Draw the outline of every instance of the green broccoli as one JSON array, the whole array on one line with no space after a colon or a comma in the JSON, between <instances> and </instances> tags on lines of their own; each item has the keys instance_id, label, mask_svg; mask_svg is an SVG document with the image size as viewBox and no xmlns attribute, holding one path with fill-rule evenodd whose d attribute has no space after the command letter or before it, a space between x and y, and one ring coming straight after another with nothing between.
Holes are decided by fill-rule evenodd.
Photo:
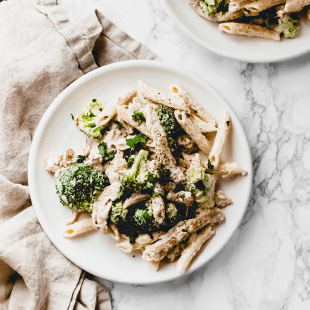
<instances>
[{"instance_id":1,"label":"green broccoli","mask_svg":"<svg viewBox=\"0 0 310 310\"><path fill-rule=\"evenodd\" d=\"M144 122L146 122L145 116L144 116L143 112L134 112L132 116L132 119L136 122L137 122L139 126Z\"/></svg>"},{"instance_id":2,"label":"green broccoli","mask_svg":"<svg viewBox=\"0 0 310 310\"><path fill-rule=\"evenodd\" d=\"M160 104L158 106L157 104L155 111L156 111L159 118L161 124L165 131L167 135L168 144L172 150L173 151L177 149L177 145L176 140L180 135L185 134L184 130L183 130L178 122L175 117L172 109L164 105Z\"/></svg>"},{"instance_id":3,"label":"green broccoli","mask_svg":"<svg viewBox=\"0 0 310 310\"><path fill-rule=\"evenodd\" d=\"M142 234L151 232L157 229L158 228L157 224L153 215L153 211L151 207L147 202L144 206L140 206L136 207L135 212L133 216L134 221L134 225L138 232Z\"/></svg>"},{"instance_id":4,"label":"green broccoli","mask_svg":"<svg viewBox=\"0 0 310 310\"><path fill-rule=\"evenodd\" d=\"M206 12L210 16L220 11L226 11L230 2L230 0L200 0L199 3L203 10L203 12Z\"/></svg>"},{"instance_id":5,"label":"green broccoli","mask_svg":"<svg viewBox=\"0 0 310 310\"><path fill-rule=\"evenodd\" d=\"M188 171L187 176L187 183L185 189L185 190L190 191L191 191L194 196L197 203L202 203L210 201L213 198L209 196L213 195L212 190L214 183L211 177L210 178L211 175L206 173L202 170L200 169L192 168Z\"/></svg>"},{"instance_id":6,"label":"green broccoli","mask_svg":"<svg viewBox=\"0 0 310 310\"><path fill-rule=\"evenodd\" d=\"M168 183L172 181L171 178L171 171L168 169L162 168L158 168L157 171L157 182L162 185L166 185Z\"/></svg>"},{"instance_id":7,"label":"green broccoli","mask_svg":"<svg viewBox=\"0 0 310 310\"><path fill-rule=\"evenodd\" d=\"M62 204L74 210L82 210L90 212L92 211L94 202L95 202L99 195L103 190L109 183L107 177L93 168L83 163L77 163L72 165L58 175L56 182L56 191Z\"/></svg>"},{"instance_id":8,"label":"green broccoli","mask_svg":"<svg viewBox=\"0 0 310 310\"><path fill-rule=\"evenodd\" d=\"M135 158L131 168L127 174L123 174L121 178L121 185L119 195L122 199L130 196L133 192L142 193L146 193L151 194L154 190L155 185L156 181L156 177L148 171L147 166L147 160L148 152L144 150L140 150L138 154Z\"/></svg>"},{"instance_id":9,"label":"green broccoli","mask_svg":"<svg viewBox=\"0 0 310 310\"><path fill-rule=\"evenodd\" d=\"M178 208L177 208L175 203L168 203L166 206L166 217L165 222L166 220L167 224L171 224L175 223L179 215Z\"/></svg>"},{"instance_id":10,"label":"green broccoli","mask_svg":"<svg viewBox=\"0 0 310 310\"><path fill-rule=\"evenodd\" d=\"M295 38L298 34L300 25L298 20L293 18L288 14L285 14L284 16L279 19L279 23L275 30L281 34L282 32L284 36L284 37L288 39Z\"/></svg>"},{"instance_id":11,"label":"green broccoli","mask_svg":"<svg viewBox=\"0 0 310 310\"><path fill-rule=\"evenodd\" d=\"M100 103L96 101L93 101L85 106L80 112L77 117L78 126L81 132L85 134L90 138L94 139L95 140L101 140L104 132L106 128L104 126L102 127L97 127L96 124L96 118L103 110L104 106Z\"/></svg>"},{"instance_id":12,"label":"green broccoli","mask_svg":"<svg viewBox=\"0 0 310 310\"><path fill-rule=\"evenodd\" d=\"M126 222L127 220L126 218L128 213L128 209L123 207L124 205L123 201L113 202L111 209L110 210L110 214L109 216L112 222L117 225L120 222Z\"/></svg>"}]
</instances>

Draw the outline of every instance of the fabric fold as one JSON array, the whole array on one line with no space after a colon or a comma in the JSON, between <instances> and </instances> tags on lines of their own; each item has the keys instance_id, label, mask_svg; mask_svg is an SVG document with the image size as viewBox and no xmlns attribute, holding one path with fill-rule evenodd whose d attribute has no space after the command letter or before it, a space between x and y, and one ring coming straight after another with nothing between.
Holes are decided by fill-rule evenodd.
<instances>
[{"instance_id":1,"label":"fabric fold","mask_svg":"<svg viewBox=\"0 0 310 310\"><path fill-rule=\"evenodd\" d=\"M5 47L0 50L0 172L0 310L40 310L75 310L88 309L111 310L111 304L108 290L100 284L85 278L84 272L61 254L48 238L42 229L31 206L27 180L29 151L33 135L39 122L47 108L59 94L71 83L88 72L106 64L120 61L136 59L155 59L155 55L121 31L99 12L93 12L77 25L70 24L67 17L56 4L56 0L12 0L0 2L0 44ZM43 166L43 160L37 164Z\"/></svg>"}]
</instances>

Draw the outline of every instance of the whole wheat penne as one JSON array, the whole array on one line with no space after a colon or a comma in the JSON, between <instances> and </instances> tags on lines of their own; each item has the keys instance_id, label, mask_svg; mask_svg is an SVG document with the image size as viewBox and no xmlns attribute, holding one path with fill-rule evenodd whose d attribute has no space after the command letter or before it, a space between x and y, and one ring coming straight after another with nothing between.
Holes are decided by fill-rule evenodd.
<instances>
[{"instance_id":1,"label":"whole wheat penne","mask_svg":"<svg viewBox=\"0 0 310 310\"><path fill-rule=\"evenodd\" d=\"M264 27L257 25L241 23L230 22L228 23L223 23L219 25L219 29L221 32L225 32L231 34L235 34L244 35L252 37L258 37L262 38L276 41L280 41L280 35L278 32L264 28Z\"/></svg>"},{"instance_id":2,"label":"whole wheat penne","mask_svg":"<svg viewBox=\"0 0 310 310\"><path fill-rule=\"evenodd\" d=\"M224 192L220 190L219 190L215 192L214 196L214 200L215 204L219 207L225 207L234 203L233 202L228 196L226 196Z\"/></svg>"},{"instance_id":3,"label":"whole wheat penne","mask_svg":"<svg viewBox=\"0 0 310 310\"><path fill-rule=\"evenodd\" d=\"M223 178L230 177L240 174L241 175L247 175L247 171L241 168L237 163L231 162L220 162L220 163L217 168L213 171L208 169L210 171L208 172L213 172L223 177Z\"/></svg>"},{"instance_id":4,"label":"whole wheat penne","mask_svg":"<svg viewBox=\"0 0 310 310\"><path fill-rule=\"evenodd\" d=\"M123 105L127 103L132 97L136 95L136 90L130 90L114 98L105 106L103 110L97 117L96 125L99 127L99 126L103 126L109 123L110 120L116 115L117 111L117 105Z\"/></svg>"},{"instance_id":5,"label":"whole wheat penne","mask_svg":"<svg viewBox=\"0 0 310 310\"><path fill-rule=\"evenodd\" d=\"M202 128L212 128L212 124L215 129L216 121L213 117L208 114L206 110L197 103L183 88L176 84L172 84L169 88L170 88L170 92L173 94L177 94L182 97L187 106L191 109L193 113L196 113L192 115L191 116L198 122L199 120L199 127ZM205 123L208 123L210 127L206 127ZM207 132L211 131L207 129L206 131L205 131L200 130L203 132ZM210 130L213 131L215 130Z\"/></svg>"},{"instance_id":6,"label":"whole wheat penne","mask_svg":"<svg viewBox=\"0 0 310 310\"><path fill-rule=\"evenodd\" d=\"M177 269L180 274L181 274L185 273L188 269L192 260L200 249L203 244L215 234L215 228L214 230L212 226L206 226L198 235L195 233L189 237L189 239L187 247L182 251L181 256L177 262Z\"/></svg>"},{"instance_id":7,"label":"whole wheat penne","mask_svg":"<svg viewBox=\"0 0 310 310\"><path fill-rule=\"evenodd\" d=\"M209 155L209 159L213 168L217 168L220 162L221 155L223 151L224 145L227 139L231 126L231 118L228 112L225 112L223 119L223 120L219 125L217 134L211 151Z\"/></svg>"},{"instance_id":8,"label":"whole wheat penne","mask_svg":"<svg viewBox=\"0 0 310 310\"><path fill-rule=\"evenodd\" d=\"M287 0L285 5L284 12L287 13L299 12L300 11L306 6L310 5L310 0Z\"/></svg>"},{"instance_id":9,"label":"whole wheat penne","mask_svg":"<svg viewBox=\"0 0 310 310\"><path fill-rule=\"evenodd\" d=\"M210 122L211 123L202 120L201 118L194 114L191 114L190 117L191 121L197 124L199 128L202 133L212 132L216 132L218 130L215 126L215 124Z\"/></svg>"},{"instance_id":10,"label":"whole wheat penne","mask_svg":"<svg viewBox=\"0 0 310 310\"><path fill-rule=\"evenodd\" d=\"M146 98L151 100L153 102L159 104L163 104L174 109L178 109L187 112L185 113L189 113L191 112L189 108L187 106L184 101L180 96L176 95L172 95L168 93L160 91L140 81L138 81L138 83L142 96Z\"/></svg>"},{"instance_id":11,"label":"whole wheat penne","mask_svg":"<svg viewBox=\"0 0 310 310\"><path fill-rule=\"evenodd\" d=\"M175 110L175 116L178 122L186 133L191 137L191 138L204 153L209 154L211 150L211 144L207 139L200 131L199 126L195 123L188 117L186 115L183 111Z\"/></svg>"},{"instance_id":12,"label":"whole wheat penne","mask_svg":"<svg viewBox=\"0 0 310 310\"><path fill-rule=\"evenodd\" d=\"M251 1L247 3L248 2L243 1L242 3L233 1L230 6L231 7L235 9L233 10L238 10L242 9L245 16L255 16L259 15L259 13L268 9L275 6L282 4L286 2L286 0L259 0L255 1Z\"/></svg>"},{"instance_id":13,"label":"whole wheat penne","mask_svg":"<svg viewBox=\"0 0 310 310\"><path fill-rule=\"evenodd\" d=\"M146 125L147 124L143 123L140 125L133 120L131 111L122 106L118 106L117 109L118 117L125 122L133 127L137 129L145 135L149 137L149 138L153 138L149 129Z\"/></svg>"},{"instance_id":14,"label":"whole wheat penne","mask_svg":"<svg viewBox=\"0 0 310 310\"><path fill-rule=\"evenodd\" d=\"M150 244L156 242L160 237L162 235L166 232L163 231L158 231L151 234L152 235L146 234L144 234L140 235L136 238L134 244L130 243L130 240L128 236L125 235L121 236L127 239L123 241L117 244L116 243L117 249L118 248L124 252L128 253L133 251L136 250L144 251L145 247Z\"/></svg>"},{"instance_id":15,"label":"whole wheat penne","mask_svg":"<svg viewBox=\"0 0 310 310\"><path fill-rule=\"evenodd\" d=\"M76 236L88 231L97 229L96 228L95 226L92 222L92 218L89 218L79 221L67 226L63 234L63 238L64 237L70 238Z\"/></svg>"}]
</instances>

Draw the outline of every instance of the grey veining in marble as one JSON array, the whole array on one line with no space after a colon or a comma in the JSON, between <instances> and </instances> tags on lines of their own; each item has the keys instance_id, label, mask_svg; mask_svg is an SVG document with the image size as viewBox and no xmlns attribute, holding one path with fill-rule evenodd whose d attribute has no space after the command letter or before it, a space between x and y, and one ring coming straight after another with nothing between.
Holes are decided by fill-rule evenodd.
<instances>
[{"instance_id":1,"label":"grey veining in marble","mask_svg":"<svg viewBox=\"0 0 310 310\"><path fill-rule=\"evenodd\" d=\"M249 309L256 310L310 310L310 58L310 54L284 63L270 64L247 64L218 56L202 48L181 32L162 9L160 0L99 0L91 2L61 0L60 3L67 12L72 22L77 21L89 10L96 8L127 33L144 44L159 56L161 60L178 65L197 74L214 86L231 104L239 117L245 129L253 157L254 176L252 197L242 223L226 247L212 261L192 275L173 282L147 286L125 285L101 280L111 291L113 310L141 309L156 310L184 309L241 310Z\"/></svg>"}]
</instances>

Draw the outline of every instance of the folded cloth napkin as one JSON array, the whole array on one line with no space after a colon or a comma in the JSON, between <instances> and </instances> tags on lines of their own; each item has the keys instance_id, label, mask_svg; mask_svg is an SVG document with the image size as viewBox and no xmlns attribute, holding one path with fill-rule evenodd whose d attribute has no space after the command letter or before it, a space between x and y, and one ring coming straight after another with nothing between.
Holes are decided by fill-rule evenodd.
<instances>
[{"instance_id":1,"label":"folded cloth napkin","mask_svg":"<svg viewBox=\"0 0 310 310\"><path fill-rule=\"evenodd\" d=\"M36 128L44 112L54 99L65 87L84 74L101 66L118 61L138 59L156 59L152 53L120 30L102 15L94 12L77 25L72 25L56 4L56 0L14 0L0 1L0 119L0 309L56 309L111 309L109 294L106 288L84 277L84 272L61 254L48 239L39 224L32 207L27 184L27 168L30 145Z\"/></svg>"}]
</instances>

